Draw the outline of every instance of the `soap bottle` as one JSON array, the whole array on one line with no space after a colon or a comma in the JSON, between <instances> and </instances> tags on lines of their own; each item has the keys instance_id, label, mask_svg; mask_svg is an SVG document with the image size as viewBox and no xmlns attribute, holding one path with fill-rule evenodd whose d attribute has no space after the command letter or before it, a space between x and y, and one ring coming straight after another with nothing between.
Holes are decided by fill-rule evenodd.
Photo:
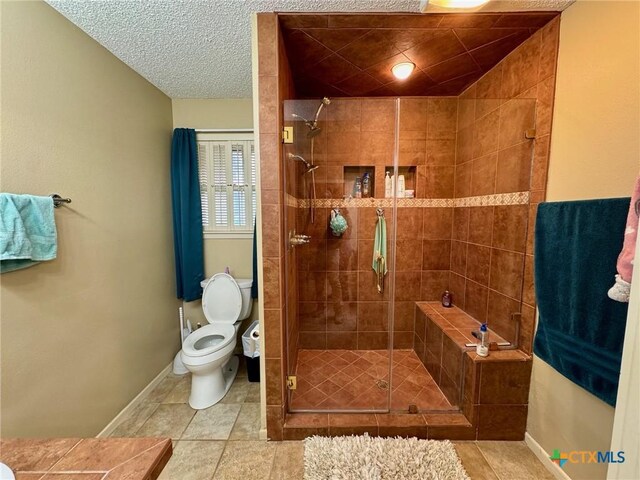
<instances>
[{"instance_id":1,"label":"soap bottle","mask_svg":"<svg viewBox=\"0 0 640 480\"><path fill-rule=\"evenodd\" d=\"M478 341L476 348L476 352L479 356L483 357L487 357L489 354L489 333L487 329L487 324L483 323L480 328L479 336Z\"/></svg>"},{"instance_id":2,"label":"soap bottle","mask_svg":"<svg viewBox=\"0 0 640 480\"><path fill-rule=\"evenodd\" d=\"M389 171L386 172L385 181L385 198L391 198L392 196L392 179Z\"/></svg>"},{"instance_id":3,"label":"soap bottle","mask_svg":"<svg viewBox=\"0 0 640 480\"><path fill-rule=\"evenodd\" d=\"M368 172L364 174L362 181L362 196L363 198L367 198L371 196L370 193L370 176Z\"/></svg>"},{"instance_id":4,"label":"soap bottle","mask_svg":"<svg viewBox=\"0 0 640 480\"><path fill-rule=\"evenodd\" d=\"M442 298L442 306L446 308L451 308L453 307L452 294L447 290L443 293Z\"/></svg>"},{"instance_id":5,"label":"soap bottle","mask_svg":"<svg viewBox=\"0 0 640 480\"><path fill-rule=\"evenodd\" d=\"M361 177L356 177L354 187L354 198L362 198L362 182L360 178Z\"/></svg>"}]
</instances>

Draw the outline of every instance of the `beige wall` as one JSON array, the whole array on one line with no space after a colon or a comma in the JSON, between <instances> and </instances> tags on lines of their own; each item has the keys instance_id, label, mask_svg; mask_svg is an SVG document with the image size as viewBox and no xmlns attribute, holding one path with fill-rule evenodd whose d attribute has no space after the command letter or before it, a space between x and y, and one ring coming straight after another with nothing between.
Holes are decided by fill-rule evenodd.
<instances>
[{"instance_id":1,"label":"beige wall","mask_svg":"<svg viewBox=\"0 0 640 480\"><path fill-rule=\"evenodd\" d=\"M172 99L174 128L219 129L253 129L253 110L252 99ZM252 238L223 238L219 239L207 238L204 243L205 269L205 275L208 277L223 270L229 265L232 275L238 278L252 278L252 264L253 260L252 247ZM207 324L201 308L201 301L184 303L186 317L194 323ZM252 310L250 320L258 317L257 303Z\"/></svg>"},{"instance_id":2,"label":"beige wall","mask_svg":"<svg viewBox=\"0 0 640 480\"><path fill-rule=\"evenodd\" d=\"M557 84L547 197L548 201L628 196L630 192L640 166L640 93L640 2L587 1L579 0L562 14ZM609 450L614 413L614 409L565 378L540 359L534 358L527 431L548 453L554 450ZM606 464L566 464L563 470L574 479L600 479L606 476Z\"/></svg>"},{"instance_id":3,"label":"beige wall","mask_svg":"<svg viewBox=\"0 0 640 480\"><path fill-rule=\"evenodd\" d=\"M2 436L94 436L170 362L179 347L174 279L169 170L172 119L171 100L43 2L1 2L2 73L1 98L2 125L1 191L46 195L55 191L72 198L73 203L55 211L59 240L58 259L1 276Z\"/></svg>"},{"instance_id":4,"label":"beige wall","mask_svg":"<svg viewBox=\"0 0 640 480\"><path fill-rule=\"evenodd\" d=\"M252 98L247 98L230 99L172 99L174 128L215 129L249 129L253 127Z\"/></svg>"}]
</instances>

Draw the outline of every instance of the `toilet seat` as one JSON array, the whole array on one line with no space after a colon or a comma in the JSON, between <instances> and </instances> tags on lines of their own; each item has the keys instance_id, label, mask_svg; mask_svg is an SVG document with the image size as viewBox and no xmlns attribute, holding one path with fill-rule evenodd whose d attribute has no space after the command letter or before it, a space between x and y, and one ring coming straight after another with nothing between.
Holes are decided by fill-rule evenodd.
<instances>
[{"instance_id":1,"label":"toilet seat","mask_svg":"<svg viewBox=\"0 0 640 480\"><path fill-rule=\"evenodd\" d=\"M242 296L240 288L236 281L230 274L220 273L213 276L209 281L204 288L202 298L202 309L209 324L220 323L229 324L233 324L239 319L242 308Z\"/></svg>"},{"instance_id":2,"label":"toilet seat","mask_svg":"<svg viewBox=\"0 0 640 480\"><path fill-rule=\"evenodd\" d=\"M185 355L189 357L200 357L205 356L223 349L236 339L236 330L233 324L217 323L204 326L187 336L183 344L182 350Z\"/></svg>"}]
</instances>

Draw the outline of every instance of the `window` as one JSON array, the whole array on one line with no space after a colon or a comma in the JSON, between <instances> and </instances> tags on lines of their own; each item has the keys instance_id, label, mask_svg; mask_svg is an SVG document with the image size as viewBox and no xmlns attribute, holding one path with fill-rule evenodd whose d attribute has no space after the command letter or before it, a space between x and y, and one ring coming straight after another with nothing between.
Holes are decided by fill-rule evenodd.
<instances>
[{"instance_id":1,"label":"window","mask_svg":"<svg viewBox=\"0 0 640 480\"><path fill-rule=\"evenodd\" d=\"M256 209L256 162L253 135L246 133L198 133L197 137L199 170L199 178L202 208L203 231L206 237L232 237L252 235Z\"/></svg>"}]
</instances>

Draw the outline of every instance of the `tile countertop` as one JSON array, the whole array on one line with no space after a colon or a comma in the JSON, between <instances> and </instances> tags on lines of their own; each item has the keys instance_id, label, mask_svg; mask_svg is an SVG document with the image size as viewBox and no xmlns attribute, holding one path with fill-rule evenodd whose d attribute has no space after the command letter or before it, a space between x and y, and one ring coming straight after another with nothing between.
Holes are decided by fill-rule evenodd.
<instances>
[{"instance_id":1,"label":"tile countertop","mask_svg":"<svg viewBox=\"0 0 640 480\"><path fill-rule=\"evenodd\" d=\"M0 461L10 467L16 476L16 480L51 480L55 479L76 480L156 480L172 454L172 444L170 439L158 438L60 438L56 439L0 439Z\"/></svg>"}]
</instances>

